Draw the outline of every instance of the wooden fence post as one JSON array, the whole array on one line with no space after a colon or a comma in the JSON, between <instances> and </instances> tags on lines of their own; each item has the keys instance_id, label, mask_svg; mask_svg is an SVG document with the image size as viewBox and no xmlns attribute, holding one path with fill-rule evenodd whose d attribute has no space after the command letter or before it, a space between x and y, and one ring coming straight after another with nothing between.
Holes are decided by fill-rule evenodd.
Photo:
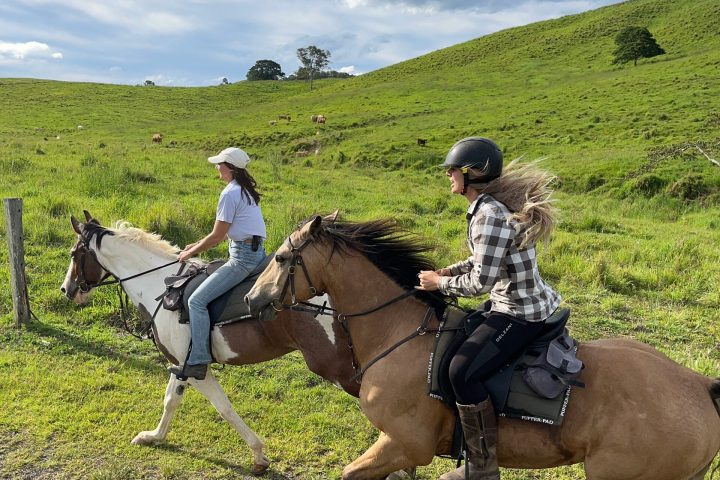
<instances>
[{"instance_id":1,"label":"wooden fence post","mask_svg":"<svg viewBox=\"0 0 720 480\"><path fill-rule=\"evenodd\" d=\"M24 251L22 217L22 199L18 198L5 198L4 201L7 229L7 236L9 251L9 263L11 271L12 296L16 325L19 329L23 323L28 323L30 314L25 275Z\"/></svg>"}]
</instances>

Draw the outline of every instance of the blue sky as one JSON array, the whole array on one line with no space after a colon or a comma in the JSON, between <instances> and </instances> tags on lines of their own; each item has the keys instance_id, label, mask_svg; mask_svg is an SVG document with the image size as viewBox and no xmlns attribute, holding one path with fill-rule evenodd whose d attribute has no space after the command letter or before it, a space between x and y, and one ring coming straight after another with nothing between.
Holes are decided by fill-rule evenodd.
<instances>
[{"instance_id":1,"label":"blue sky","mask_svg":"<svg viewBox=\"0 0 720 480\"><path fill-rule=\"evenodd\" d=\"M244 79L248 70L259 59L270 59L279 63L286 74L295 72L299 65L296 55L297 48L313 45L331 52L329 69L357 74L364 73L503 29L590 10L618 2L614 0L407 0L329 0L307 1L275 0L258 1L240 0L0 0L0 77L23 77L122 84L138 84L150 79L158 85L177 86L201 86L218 84L224 76L232 83Z\"/></svg>"}]
</instances>

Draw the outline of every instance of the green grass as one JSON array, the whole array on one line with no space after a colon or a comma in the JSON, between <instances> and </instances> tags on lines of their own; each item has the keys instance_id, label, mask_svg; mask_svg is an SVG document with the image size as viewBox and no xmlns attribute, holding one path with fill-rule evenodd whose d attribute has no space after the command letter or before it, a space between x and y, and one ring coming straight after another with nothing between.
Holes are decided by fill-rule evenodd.
<instances>
[{"instance_id":1,"label":"green grass","mask_svg":"<svg viewBox=\"0 0 720 480\"><path fill-rule=\"evenodd\" d=\"M639 0L493 34L352 79L315 81L312 93L303 82L248 82L209 88L153 88L0 78L0 196L23 197L26 261L31 307L40 320L19 331L14 329L9 288L0 291L0 478L246 478L251 456L242 441L197 392L189 389L164 447L134 447L129 442L137 432L154 428L161 414L166 375L162 359L149 342L141 342L110 327L119 307L114 289L97 291L90 305L80 310L59 294L74 236L68 218L87 209L107 225L122 218L184 246L210 230L220 182L205 158L230 145L245 147L254 159L250 166L261 187L271 249L278 245L301 217L338 208L346 218L359 220L391 216L436 247L431 257L442 266L465 256L464 199L448 195L448 182L436 167L454 141L468 135L487 135L502 145L507 158L544 159L543 165L558 176L558 202L563 218L550 245L541 248L540 269L572 309L571 330L580 340L623 335L649 343L684 365L710 376L720 376L720 170L690 145L697 143L715 160L720 156L720 76L720 8L714 0ZM334 478L373 442L376 434L353 399L309 373L297 353L260 365L225 369L217 373L239 414L266 440L274 469L268 478ZM623 67L612 66L613 34L629 23L647 26L668 54ZM583 479L580 466L542 471L503 471L508 479ZM420 469L420 478L435 478L452 464L440 459ZM326 126L311 124L311 114L327 115ZM268 125L280 114L291 114L292 121ZM150 143L154 132L165 134L162 146ZM224 245L207 253L208 258L225 256ZM9 285L9 269L2 267L0 284ZM0 265L7 265L7 249L2 241ZM415 145L417 137L429 139L426 148Z\"/></svg>"}]
</instances>

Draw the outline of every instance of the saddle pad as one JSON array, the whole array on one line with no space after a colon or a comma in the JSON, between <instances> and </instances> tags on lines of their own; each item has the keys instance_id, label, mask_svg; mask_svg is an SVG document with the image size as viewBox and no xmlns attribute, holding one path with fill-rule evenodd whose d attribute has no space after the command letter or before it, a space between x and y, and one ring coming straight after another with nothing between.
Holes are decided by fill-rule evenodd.
<instances>
[{"instance_id":1,"label":"saddle pad","mask_svg":"<svg viewBox=\"0 0 720 480\"><path fill-rule=\"evenodd\" d=\"M534 361L547 343L562 332L569 316L569 309L560 309L547 320L543 334L529 346L525 353L515 359L484 381L498 416L528 420L553 425L560 425L563 420L571 389L570 385L561 395L551 399L540 397L526 384L522 377L523 368ZM455 398L448 374L450 361L460 345L464 342L468 335L464 328L468 318L468 313L450 306L446 311L439 331L436 335L435 349L430 355L427 378L428 386L428 395L442 401L455 410Z\"/></svg>"},{"instance_id":2,"label":"saddle pad","mask_svg":"<svg viewBox=\"0 0 720 480\"><path fill-rule=\"evenodd\" d=\"M245 280L208 304L208 309L210 317L211 325L225 324L252 318L250 314L248 306L244 303L244 298L254 285L257 279L275 255L269 254L248 276ZM183 295L183 307L181 310L180 323L189 323L189 311L188 300L192 294L209 275L206 273L201 273L191 280L188 284ZM218 267L211 270L214 272Z\"/></svg>"}]
</instances>

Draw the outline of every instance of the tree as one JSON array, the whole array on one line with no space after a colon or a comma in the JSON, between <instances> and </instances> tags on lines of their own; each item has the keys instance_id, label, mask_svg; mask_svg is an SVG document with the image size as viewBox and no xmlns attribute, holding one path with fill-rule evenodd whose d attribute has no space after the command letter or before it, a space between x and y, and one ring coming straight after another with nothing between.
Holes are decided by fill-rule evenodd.
<instances>
[{"instance_id":1,"label":"tree","mask_svg":"<svg viewBox=\"0 0 720 480\"><path fill-rule=\"evenodd\" d=\"M145 80L144 85L145 86L155 86L155 83L151 80Z\"/></svg>"},{"instance_id":2,"label":"tree","mask_svg":"<svg viewBox=\"0 0 720 480\"><path fill-rule=\"evenodd\" d=\"M328 70L324 71L321 71L314 74L314 79L333 78L341 78L343 79L353 77L354 75L348 73L335 71L336 70ZM285 78L288 80L309 80L309 74L308 70L304 67L299 67L297 71Z\"/></svg>"},{"instance_id":3,"label":"tree","mask_svg":"<svg viewBox=\"0 0 720 480\"><path fill-rule=\"evenodd\" d=\"M638 58L650 58L659 55L665 54L665 51L660 47L647 28L634 26L628 26L619 32L614 41L618 47L613 53L615 57L613 63L620 64L628 62L632 60L636 67Z\"/></svg>"},{"instance_id":4,"label":"tree","mask_svg":"<svg viewBox=\"0 0 720 480\"><path fill-rule=\"evenodd\" d=\"M229 83L228 79L225 77L223 77L221 81L220 85L228 85Z\"/></svg>"},{"instance_id":5,"label":"tree","mask_svg":"<svg viewBox=\"0 0 720 480\"><path fill-rule=\"evenodd\" d=\"M256 61L255 65L249 69L246 77L248 81L265 80L278 80L286 76L282 71L280 65L274 61L265 59Z\"/></svg>"},{"instance_id":6,"label":"tree","mask_svg":"<svg viewBox=\"0 0 720 480\"><path fill-rule=\"evenodd\" d=\"M324 69L329 63L329 58L332 54L327 50L322 50L313 45L311 45L305 48L299 48L297 51L298 58L302 64L302 68L306 70L310 83L310 90L312 90L312 81L316 74Z\"/></svg>"}]
</instances>

